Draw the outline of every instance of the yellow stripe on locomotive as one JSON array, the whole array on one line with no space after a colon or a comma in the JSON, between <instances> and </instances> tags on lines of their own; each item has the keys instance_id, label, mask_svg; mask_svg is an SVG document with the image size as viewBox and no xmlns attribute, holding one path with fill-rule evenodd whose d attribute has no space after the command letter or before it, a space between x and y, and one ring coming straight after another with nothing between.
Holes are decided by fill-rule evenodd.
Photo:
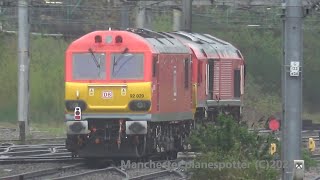
<instances>
[{"instance_id":1,"label":"yellow stripe on locomotive","mask_svg":"<svg viewBox=\"0 0 320 180\"><path fill-rule=\"evenodd\" d=\"M81 108L83 113L97 113L101 112L108 113L142 113L151 112L151 99L152 93L151 86L151 82L125 83L99 83L94 84L90 83L86 83L66 82L65 86L66 112L73 113L75 107L80 104L86 107Z\"/></svg>"}]
</instances>

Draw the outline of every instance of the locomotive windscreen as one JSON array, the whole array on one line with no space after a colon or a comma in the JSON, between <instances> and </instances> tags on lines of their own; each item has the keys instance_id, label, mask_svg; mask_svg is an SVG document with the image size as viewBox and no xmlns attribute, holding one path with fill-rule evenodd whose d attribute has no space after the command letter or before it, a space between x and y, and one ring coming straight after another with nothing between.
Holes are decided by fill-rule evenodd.
<instances>
[{"instance_id":1,"label":"locomotive windscreen","mask_svg":"<svg viewBox=\"0 0 320 180\"><path fill-rule=\"evenodd\" d=\"M143 79L144 77L144 55L142 54L137 54L127 53L123 54L119 53L120 54L112 54L111 57L111 79Z\"/></svg>"},{"instance_id":2,"label":"locomotive windscreen","mask_svg":"<svg viewBox=\"0 0 320 180\"><path fill-rule=\"evenodd\" d=\"M73 71L73 79L76 80L88 80L105 79L106 77L106 71L105 73L106 66L106 61L105 54L103 53L77 53L73 54L73 63L72 67Z\"/></svg>"}]
</instances>

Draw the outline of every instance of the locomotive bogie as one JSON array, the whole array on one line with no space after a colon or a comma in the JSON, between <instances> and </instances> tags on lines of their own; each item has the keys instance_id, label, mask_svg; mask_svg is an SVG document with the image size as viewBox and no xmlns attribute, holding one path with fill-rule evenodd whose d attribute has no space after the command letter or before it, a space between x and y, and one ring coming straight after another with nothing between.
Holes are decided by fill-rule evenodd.
<instances>
[{"instance_id":1,"label":"locomotive bogie","mask_svg":"<svg viewBox=\"0 0 320 180\"><path fill-rule=\"evenodd\" d=\"M68 134L66 145L68 150L79 156L87 158L97 157L112 158L116 157L123 158L135 158L150 155L171 153L185 150L190 146L186 141L191 129L193 128L193 121L181 121L168 123L166 122L147 122L147 129L141 125L135 125L133 124L139 121L134 122L128 121L127 126L125 120L112 120L106 121L96 120L89 121L90 132L86 135L82 134ZM144 129L142 134L128 133L128 129ZM137 127L130 128L133 125Z\"/></svg>"}]
</instances>

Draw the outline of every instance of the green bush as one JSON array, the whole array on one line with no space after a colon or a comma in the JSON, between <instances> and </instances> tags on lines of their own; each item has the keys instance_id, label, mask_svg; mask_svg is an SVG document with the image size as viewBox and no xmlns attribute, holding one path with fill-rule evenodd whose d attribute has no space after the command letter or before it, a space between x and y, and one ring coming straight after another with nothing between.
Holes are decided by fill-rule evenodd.
<instances>
[{"instance_id":1,"label":"green bush","mask_svg":"<svg viewBox=\"0 0 320 180\"><path fill-rule=\"evenodd\" d=\"M304 161L305 165L305 169L308 170L309 170L310 167L316 167L318 164L316 160L311 157L312 155L308 150L304 149L302 151L302 158Z\"/></svg>"},{"instance_id":2,"label":"green bush","mask_svg":"<svg viewBox=\"0 0 320 180\"><path fill-rule=\"evenodd\" d=\"M193 173L193 179L276 179L280 169L259 167L256 162L264 160L269 161L275 158L269 154L269 147L270 143L277 143L276 139L272 134L267 136L260 136L255 132L249 132L247 126L237 124L231 117L224 116L220 116L215 125L211 124L199 127L198 129L193 132L189 140L193 148L197 151L204 153L195 160L200 163L207 162L215 163L217 162L230 163L239 162L247 164L247 168L225 168L221 169L213 168L190 169Z\"/></svg>"},{"instance_id":3,"label":"green bush","mask_svg":"<svg viewBox=\"0 0 320 180\"><path fill-rule=\"evenodd\" d=\"M215 124L206 124L205 126L201 126L192 132L192 134L188 140L191 144L194 150L203 153L195 159L194 164L201 164L218 163L214 168L191 168L189 169L192 173L192 179L252 179L258 179L267 180L275 179L280 176L281 170L280 163L281 159L280 155L281 149L281 144L274 134L263 135L259 135L257 131L249 131L247 125L240 125L234 121L231 117L225 116L219 116ZM311 167L317 166L317 162L311 158L311 154L307 149L302 149L302 158L305 162L306 171ZM247 166L244 168L240 168L239 164L233 168L219 168L219 163L243 163ZM272 143L276 143L276 154L271 155L269 151L270 145ZM267 162L269 162L269 167L267 166ZM279 164L275 164L275 162L279 162Z\"/></svg>"}]
</instances>

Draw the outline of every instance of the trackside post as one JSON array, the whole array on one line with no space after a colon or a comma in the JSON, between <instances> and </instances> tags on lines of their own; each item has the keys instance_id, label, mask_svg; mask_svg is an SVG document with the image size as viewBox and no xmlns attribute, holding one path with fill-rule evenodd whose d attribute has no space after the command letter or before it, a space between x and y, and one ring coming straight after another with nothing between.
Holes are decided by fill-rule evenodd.
<instances>
[{"instance_id":1,"label":"trackside post","mask_svg":"<svg viewBox=\"0 0 320 180\"><path fill-rule=\"evenodd\" d=\"M19 76L18 83L18 117L20 133L20 139L23 144L25 144L26 134L28 134L29 100L29 27L28 4L27 0L19 0L18 18L19 18L18 23L19 27L18 40L18 63L19 61L18 70L18 78Z\"/></svg>"}]
</instances>

